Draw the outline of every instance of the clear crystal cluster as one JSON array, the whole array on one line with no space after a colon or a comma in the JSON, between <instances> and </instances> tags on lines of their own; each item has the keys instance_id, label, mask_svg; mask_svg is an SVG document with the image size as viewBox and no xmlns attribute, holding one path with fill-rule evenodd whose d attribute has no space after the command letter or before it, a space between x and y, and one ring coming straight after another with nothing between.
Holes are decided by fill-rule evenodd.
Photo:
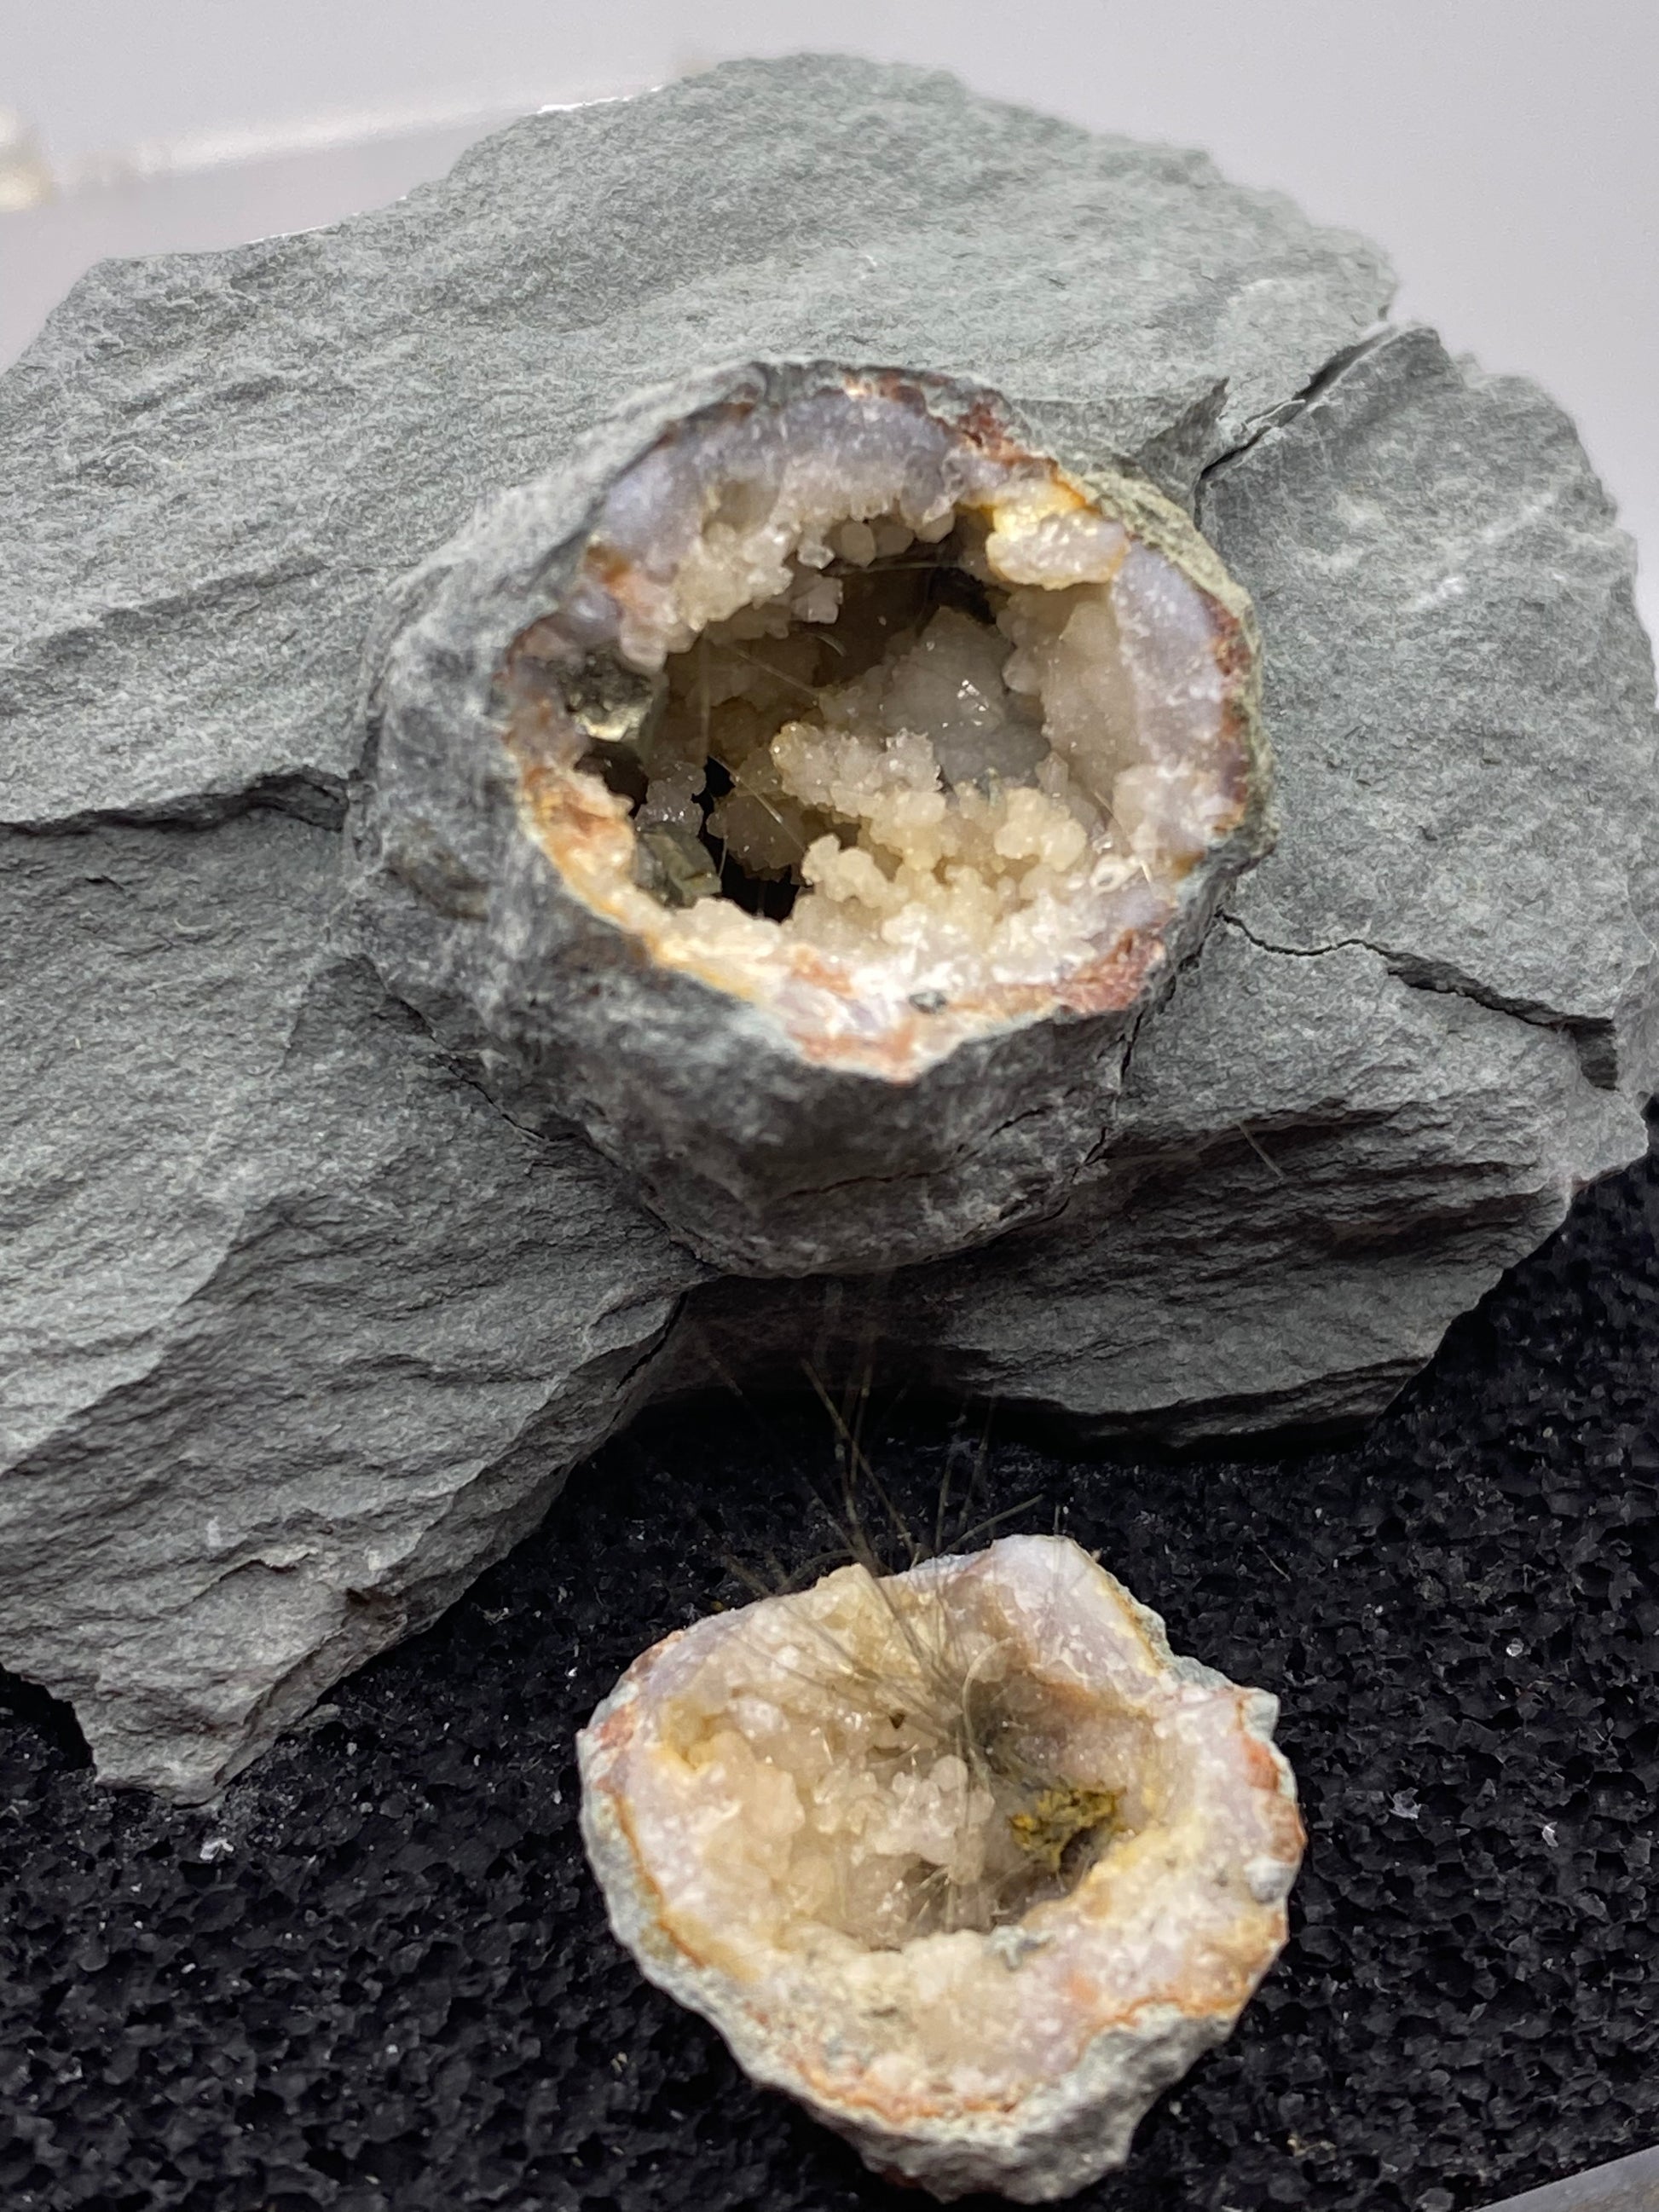
<instances>
[{"instance_id":1,"label":"clear crystal cluster","mask_svg":"<svg viewBox=\"0 0 1659 2212\"><path fill-rule=\"evenodd\" d=\"M651 1978L714 2021L754 2077L792 2092L882 2171L950 2197L987 2187L1027 2202L1067 2194L1125 2156L1133 2125L1156 2094L1230 2027L1285 1938L1285 1905L1303 1844L1290 1770L1270 1741L1276 1701L1170 1653L1161 1624L1077 1545L1061 1538L1013 1537L886 1578L849 1566L804 1591L706 1619L657 1644L631 1668L580 1737L584 1831L616 1930Z\"/></svg>"},{"instance_id":2,"label":"clear crystal cluster","mask_svg":"<svg viewBox=\"0 0 1659 2212\"><path fill-rule=\"evenodd\" d=\"M912 384L848 374L774 406L725 404L677 425L613 483L593 521L575 581L513 647L511 744L524 766L526 819L566 880L591 907L645 941L653 959L766 1006L809 1051L903 1075L935 1060L967 1035L1059 1006L1087 1012L1132 998L1194 866L1244 819L1256 763L1249 615L1186 519L1141 483L1091 492L994 424L935 411Z\"/></svg>"}]
</instances>

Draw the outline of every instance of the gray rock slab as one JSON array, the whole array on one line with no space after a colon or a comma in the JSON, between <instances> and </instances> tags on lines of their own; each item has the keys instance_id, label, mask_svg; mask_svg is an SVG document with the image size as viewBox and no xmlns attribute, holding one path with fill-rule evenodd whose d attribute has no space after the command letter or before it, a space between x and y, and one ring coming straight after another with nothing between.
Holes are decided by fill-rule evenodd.
<instances>
[{"instance_id":1,"label":"gray rock slab","mask_svg":"<svg viewBox=\"0 0 1659 2212\"><path fill-rule=\"evenodd\" d=\"M955 1261L882 1279L800 1284L784 1304L775 1285L713 1284L689 1300L652 1387L659 1393L785 1372L805 1353L827 1371L872 1370L1060 1413L1096 1434L1152 1432L1173 1443L1296 1424L1327 1426L1374 1413L1431 1355L1448 1324L1560 1222L1577 1183L1626 1162L1643 1145L1643 1123L1626 1099L1587 1085L1571 1038L1460 998L1404 986L1370 951L1350 946L1313 959L1271 954L1224 923L1180 980L1170 1010L1144 1029L1128 1072L1107 1170L1078 1191L1056 1218Z\"/></svg>"},{"instance_id":2,"label":"gray rock slab","mask_svg":"<svg viewBox=\"0 0 1659 2212\"><path fill-rule=\"evenodd\" d=\"M1202 155L1111 139L972 95L949 76L842 60L732 64L641 99L531 117L466 155L448 179L340 226L222 252L103 264L79 283L0 388L0 468L12 524L0 546L0 820L40 826L95 816L220 811L250 790L318 812L337 804L356 757L353 689L368 615L392 580L458 529L483 495L554 467L641 389L726 361L793 354L927 366L1029 400L1034 428L1065 460L1071 447L1138 458L1176 493L1380 314L1392 282L1376 248L1313 226L1281 198L1227 185Z\"/></svg>"},{"instance_id":3,"label":"gray rock slab","mask_svg":"<svg viewBox=\"0 0 1659 2212\"><path fill-rule=\"evenodd\" d=\"M1655 750L1652 658L1632 605L1632 553L1568 419L1535 386L1451 361L1431 332L1410 329L1376 341L1288 422L1212 471L1200 494L1203 526L1255 597L1266 634L1266 709L1275 736L1282 833L1271 863L1239 885L1231 908L1262 943L1305 953L1344 943L1371 945L1407 980L1466 994L1575 1035L1600 1080L1646 1092L1655 1078L1647 1018L1659 969L1659 845L1651 798Z\"/></svg>"},{"instance_id":4,"label":"gray rock slab","mask_svg":"<svg viewBox=\"0 0 1659 2212\"><path fill-rule=\"evenodd\" d=\"M1448 1325L1561 1221L1576 1188L1640 1154L1655 1072L1656 744L1651 657L1632 600L1632 553L1565 417L1534 386L1453 362L1428 331L1381 337L1199 487L1200 517L1259 609L1282 828L1275 850L1238 884L1167 1010L1142 1024L1091 1171L1057 1218L933 1269L804 1288L784 1311L734 1285L700 1292L663 1358L662 1389L786 1364L809 1342L820 1360L890 1364L954 1389L1043 1404L1103 1431L1151 1429L1172 1440L1370 1414L1430 1356Z\"/></svg>"},{"instance_id":5,"label":"gray rock slab","mask_svg":"<svg viewBox=\"0 0 1659 2212\"><path fill-rule=\"evenodd\" d=\"M1001 1262L988 1251L959 1263L926 1339L931 1359L1109 1429L1148 1425L1176 1438L1372 1413L1430 1355L1449 1323L1562 1220L1575 1190L1644 1151L1659 994L1659 747L1651 653L1633 606L1633 553L1566 417L1534 386L1451 361L1429 331L1383 334L1199 486L1199 518L1255 603L1265 642L1264 714L1275 746L1281 833L1274 851L1237 885L1169 1014L1142 1027L1090 1190Z\"/></svg>"},{"instance_id":6,"label":"gray rock slab","mask_svg":"<svg viewBox=\"0 0 1659 2212\"><path fill-rule=\"evenodd\" d=\"M362 962L331 950L325 931L339 873L336 836L264 811L202 830L126 828L9 841L0 884L4 1035L31 1048L6 1087L0 1358L9 1400L0 1491L0 1660L73 1702L105 1778L205 1796L351 1665L434 1614L544 1511L565 1470L629 1412L635 1375L698 1270L580 1139L548 1144L517 1131L459 1077Z\"/></svg>"},{"instance_id":7,"label":"gray rock slab","mask_svg":"<svg viewBox=\"0 0 1659 2212\"><path fill-rule=\"evenodd\" d=\"M733 66L635 101L526 120L397 207L308 236L94 271L0 389L0 907L3 911L0 1309L0 1660L73 1701L106 1777L203 1796L349 1667L429 1617L539 1513L568 1466L649 1394L785 1358L885 1354L946 1384L1053 1406L1087 1427L1188 1437L1370 1413L1428 1355L1449 1321L1559 1219L1574 1187L1636 1153L1654 1066L1655 754L1650 665L1630 599L1631 556L1567 423L1533 388L1452 363L1425 333L1368 334L1389 289L1376 251L1221 180L1201 157L1090 137L916 72L807 60ZM1121 1093L1065 1208L975 1252L892 1277L756 1285L712 1281L581 1138L516 1127L376 981L340 910L343 799L358 757L357 669L373 609L487 495L550 469L641 388L739 358L793 354L915 365L1004 390L1060 459L1110 449L1191 503L1261 612L1283 836L1129 1044Z\"/></svg>"},{"instance_id":8,"label":"gray rock slab","mask_svg":"<svg viewBox=\"0 0 1659 2212\"><path fill-rule=\"evenodd\" d=\"M1044 1401L1104 1429L1150 1425L1175 1438L1371 1413L1430 1355L1449 1323L1561 1221L1575 1190L1644 1150L1644 1105L1654 1085L1659 915L1652 657L1632 605L1633 554L1566 418L1535 386L1452 362L1429 331L1383 336L1200 487L1200 519L1256 603L1265 647L1264 713L1275 744L1281 833L1273 854L1238 884L1169 1016L1143 1028L1091 1188L1018 1251L963 1261L917 1340L957 1382Z\"/></svg>"}]
</instances>

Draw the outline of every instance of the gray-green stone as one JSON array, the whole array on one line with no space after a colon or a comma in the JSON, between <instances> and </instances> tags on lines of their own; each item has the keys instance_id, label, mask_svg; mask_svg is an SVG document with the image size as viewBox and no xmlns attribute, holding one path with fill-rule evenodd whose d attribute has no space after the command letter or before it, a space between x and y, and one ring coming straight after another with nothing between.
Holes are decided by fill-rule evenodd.
<instances>
[{"instance_id":1,"label":"gray-green stone","mask_svg":"<svg viewBox=\"0 0 1659 2212\"><path fill-rule=\"evenodd\" d=\"M1060 1407L1091 1426L1191 1434L1367 1413L1429 1354L1449 1322L1560 1219L1573 1188L1638 1152L1655 1052L1652 667L1631 599L1632 555L1565 419L1528 384L1482 379L1419 331L1368 337L1390 289L1376 250L1221 179L1201 156L1091 137L917 72L811 59L732 66L635 100L527 118L395 207L309 235L94 270L0 386L0 910L4 913L0 1661L74 1701L105 1774L201 1797L360 1659L432 1614L538 1514L567 1467L651 1392L827 1341L825 1315L912 1372ZM1133 1042L1072 1198L1050 1218L951 1261L842 1285L713 1282L580 1136L518 1128L378 982L340 912L343 805L364 742L357 674L375 609L484 496L547 471L647 386L768 356L896 362L1004 392L1063 461L1114 454L1193 506L1261 616L1283 834ZM484 895L464 854L407 851L424 898L464 919Z\"/></svg>"}]
</instances>

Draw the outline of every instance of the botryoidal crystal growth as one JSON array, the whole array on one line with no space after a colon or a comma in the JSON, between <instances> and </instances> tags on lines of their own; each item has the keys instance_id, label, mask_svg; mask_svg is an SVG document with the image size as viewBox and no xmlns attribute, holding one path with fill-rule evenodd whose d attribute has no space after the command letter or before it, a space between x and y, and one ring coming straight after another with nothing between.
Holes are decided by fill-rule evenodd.
<instances>
[{"instance_id":1,"label":"botryoidal crystal growth","mask_svg":"<svg viewBox=\"0 0 1659 2212\"><path fill-rule=\"evenodd\" d=\"M1106 464L1079 474L1034 450L997 394L916 371L770 364L643 402L568 469L502 499L412 579L373 659L374 753L359 817L360 909L380 970L476 1056L484 1079L520 1121L573 1121L642 1182L661 1217L705 1260L750 1274L891 1267L965 1248L1057 1203L1097 1139L1127 1032L1201 936L1217 897L1269 841L1255 623L1248 600L1185 514L1145 480Z\"/></svg>"},{"instance_id":2,"label":"botryoidal crystal growth","mask_svg":"<svg viewBox=\"0 0 1659 2212\"><path fill-rule=\"evenodd\" d=\"M1286 1937L1285 1904L1304 1843L1291 1769L1272 1742L1277 1700L1170 1652L1161 1622L1071 1540L1016 1535L885 1578L848 1565L804 1591L708 1617L661 1640L631 1666L579 1739L583 1832L616 1933L652 1980L714 2022L755 2080L789 2092L882 2172L947 2199L988 2188L1026 2203L1066 2196L1126 2158L1133 2126L1156 2096L1230 2029Z\"/></svg>"}]
</instances>

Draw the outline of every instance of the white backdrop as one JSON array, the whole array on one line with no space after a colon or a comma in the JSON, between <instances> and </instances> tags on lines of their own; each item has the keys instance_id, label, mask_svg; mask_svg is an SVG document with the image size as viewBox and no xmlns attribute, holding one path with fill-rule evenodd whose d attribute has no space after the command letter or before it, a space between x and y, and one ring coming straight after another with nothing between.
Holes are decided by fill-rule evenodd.
<instances>
[{"instance_id":1,"label":"white backdrop","mask_svg":"<svg viewBox=\"0 0 1659 2212\"><path fill-rule=\"evenodd\" d=\"M1400 312L1428 319L1490 367L1529 370L1570 406L1647 555L1643 591L1651 625L1659 606L1659 422L1654 397L1659 329L1659 0L0 0L0 101L31 121L66 188L56 204L0 216L0 361L20 349L76 272L100 253L206 245L331 219L438 173L490 119L526 106L623 92L732 54L832 48L951 67L982 91L1027 101L1097 127L1206 147L1239 180L1286 189L1315 216L1364 228L1390 249L1402 278ZM107 158L137 149L125 181L109 179Z\"/></svg>"}]
</instances>

